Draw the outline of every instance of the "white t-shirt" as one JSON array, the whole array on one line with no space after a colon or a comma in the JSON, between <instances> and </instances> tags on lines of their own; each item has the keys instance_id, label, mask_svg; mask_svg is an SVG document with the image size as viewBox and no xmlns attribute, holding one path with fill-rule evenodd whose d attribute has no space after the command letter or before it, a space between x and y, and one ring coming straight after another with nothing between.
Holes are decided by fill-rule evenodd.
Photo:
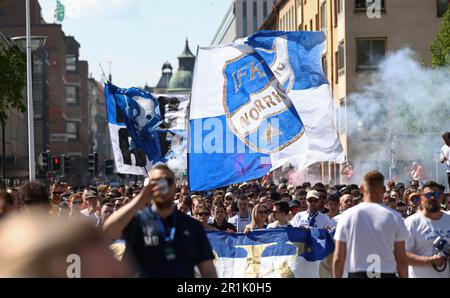
<instances>
[{"instance_id":1,"label":"white t-shirt","mask_svg":"<svg viewBox=\"0 0 450 298\"><path fill-rule=\"evenodd\" d=\"M373 270L378 273L397 273L397 267L394 252L394 246L395 242L406 241L408 234L402 218L396 211L381 204L363 202L347 210L340 215L335 234L334 239L346 243L346 263L345 265L349 272L364 272ZM376 264L375 262L379 257L379 268L373 268Z\"/></svg>"},{"instance_id":2,"label":"white t-shirt","mask_svg":"<svg viewBox=\"0 0 450 298\"><path fill-rule=\"evenodd\" d=\"M338 222L342 214L343 213L339 214L330 219L330 227L332 228L336 228Z\"/></svg>"},{"instance_id":3,"label":"white t-shirt","mask_svg":"<svg viewBox=\"0 0 450 298\"><path fill-rule=\"evenodd\" d=\"M267 227L269 229L282 228L291 226L290 223L284 224L285 225L280 225L278 221L275 221L275 222L268 224Z\"/></svg>"},{"instance_id":4,"label":"white t-shirt","mask_svg":"<svg viewBox=\"0 0 450 298\"><path fill-rule=\"evenodd\" d=\"M440 156L441 158L446 157L447 159L445 163L446 163L447 169L447 173L450 173L450 147L446 145L445 145L441 148L441 152Z\"/></svg>"},{"instance_id":5,"label":"white t-shirt","mask_svg":"<svg viewBox=\"0 0 450 298\"><path fill-rule=\"evenodd\" d=\"M405 220L405 225L409 232L409 236L406 245L406 251L421 256L433 256L433 243L438 236L440 236L450 242L450 215L446 213L438 220L432 220L423 215L420 211L416 214L412 215ZM435 270L431 265L427 266L408 266L409 276L413 278L450 278L450 269L447 263L447 267L445 271L440 273Z\"/></svg>"},{"instance_id":6,"label":"white t-shirt","mask_svg":"<svg viewBox=\"0 0 450 298\"><path fill-rule=\"evenodd\" d=\"M308 221L309 214L309 210L297 213L294 217L290 222L293 227L297 227L304 226L309 227L309 219ZM314 228L325 229L326 227L330 225L330 220L328 216L320 212L319 211L315 219L315 225L310 227Z\"/></svg>"},{"instance_id":7,"label":"white t-shirt","mask_svg":"<svg viewBox=\"0 0 450 298\"><path fill-rule=\"evenodd\" d=\"M249 209L248 216L244 218L240 217L239 213L229 219L228 222L234 225L235 226L238 233L242 233L245 231L245 227L249 224L251 223L251 212Z\"/></svg>"}]
</instances>

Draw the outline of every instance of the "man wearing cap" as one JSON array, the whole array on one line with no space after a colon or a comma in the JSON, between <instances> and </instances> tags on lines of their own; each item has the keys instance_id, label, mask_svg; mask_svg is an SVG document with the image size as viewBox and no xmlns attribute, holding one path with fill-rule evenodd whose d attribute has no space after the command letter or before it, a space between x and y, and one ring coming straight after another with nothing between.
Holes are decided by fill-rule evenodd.
<instances>
[{"instance_id":1,"label":"man wearing cap","mask_svg":"<svg viewBox=\"0 0 450 298\"><path fill-rule=\"evenodd\" d=\"M294 227L304 227L324 229L330 226L330 220L328 216L320 212L318 206L320 195L316 190L312 190L307 193L306 198L308 209L305 211L297 213L291 221L291 225Z\"/></svg>"},{"instance_id":2,"label":"man wearing cap","mask_svg":"<svg viewBox=\"0 0 450 298\"><path fill-rule=\"evenodd\" d=\"M289 212L286 218L287 218L288 221L291 221L295 216L295 215L301 211L301 206L299 201L294 199L289 204Z\"/></svg>"},{"instance_id":3,"label":"man wearing cap","mask_svg":"<svg viewBox=\"0 0 450 298\"><path fill-rule=\"evenodd\" d=\"M87 202L87 208L81 211L80 213L88 218L97 224L99 220L99 219L96 214L97 210L97 205L98 201L97 194L92 191L88 191L85 196L85 202Z\"/></svg>"}]
</instances>

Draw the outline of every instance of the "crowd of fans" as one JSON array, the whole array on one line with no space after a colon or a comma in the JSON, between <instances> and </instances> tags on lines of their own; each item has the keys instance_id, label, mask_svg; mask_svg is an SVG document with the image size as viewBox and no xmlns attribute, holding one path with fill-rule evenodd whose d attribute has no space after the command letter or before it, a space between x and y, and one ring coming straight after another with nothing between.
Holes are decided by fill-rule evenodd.
<instances>
[{"instance_id":1,"label":"crowd of fans","mask_svg":"<svg viewBox=\"0 0 450 298\"><path fill-rule=\"evenodd\" d=\"M343 212L363 202L363 194L359 185L326 185L322 183L311 184L307 182L297 185L286 183L275 184L266 179L258 179L237 184L206 192L189 192L187 185L178 185L173 203L178 211L197 220L206 231L221 231L231 233L248 233L254 230L287 227L318 228L331 230L335 229ZM8 217L39 208L50 211L50 218L64 219L71 218L96 226L100 236L101 227L110 216L128 204L142 192L144 186L130 186L110 187L106 185L88 186L78 189L74 189L66 183L60 182L53 183L48 189L41 184L33 182L18 188L0 192L0 226ZM422 210L421 199L421 190L418 181L412 181L409 185L387 181L383 203L405 219ZM107 243L109 247L115 247L116 259L122 259L126 244L121 245L120 239L114 239ZM442 200L440 208L444 211L450 209L450 194L446 194L444 186L438 185ZM5 259L0 256L0 267L5 264ZM120 276L116 270L111 269L115 276ZM2 231L0 227L0 239Z\"/></svg>"}]
</instances>

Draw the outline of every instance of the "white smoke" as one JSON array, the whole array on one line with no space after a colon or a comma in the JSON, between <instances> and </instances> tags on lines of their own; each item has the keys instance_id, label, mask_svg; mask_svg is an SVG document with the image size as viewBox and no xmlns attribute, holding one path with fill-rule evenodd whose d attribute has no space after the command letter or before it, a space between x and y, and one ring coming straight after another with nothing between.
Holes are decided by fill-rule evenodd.
<instances>
[{"instance_id":1,"label":"white smoke","mask_svg":"<svg viewBox=\"0 0 450 298\"><path fill-rule=\"evenodd\" d=\"M423 66L414 57L414 53L409 49L404 49L387 56L380 66L378 71L371 76L370 82L361 88L362 92L349 95L347 102L347 131L350 144L349 160L355 170L355 175L352 182L358 183L364 173L376 169L381 171L389 179L389 166L394 165L393 175L403 182L407 179L406 170L412 161L420 161L424 164L428 178L444 182L444 168L438 164L438 153L443 143L441 136L444 132L450 130L450 70L446 68L435 69ZM345 111L341 111L341 115L345 115Z\"/></svg>"}]
</instances>

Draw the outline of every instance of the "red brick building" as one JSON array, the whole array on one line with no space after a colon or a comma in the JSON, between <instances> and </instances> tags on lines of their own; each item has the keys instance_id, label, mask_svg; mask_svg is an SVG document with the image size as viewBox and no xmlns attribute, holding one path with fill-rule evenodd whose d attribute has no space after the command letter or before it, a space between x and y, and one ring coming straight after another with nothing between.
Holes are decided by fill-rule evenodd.
<instances>
[{"instance_id":1,"label":"red brick building","mask_svg":"<svg viewBox=\"0 0 450 298\"><path fill-rule=\"evenodd\" d=\"M44 127L48 127L48 134L43 136L48 141L44 140L42 148L36 148L36 160L42 151L49 149L53 156L64 154L72 156L72 167L73 183L85 183L88 176L87 167L87 156L91 150L89 142L88 95L88 63L79 59L79 53L80 45L74 37L66 36L60 24L49 24L44 21L41 14L41 8L37 0L31 0L31 35L47 36L47 41L45 47L47 53L48 77L48 111L43 116ZM0 3L0 31L12 37L25 35L25 1L7 0ZM40 133L35 128L36 136ZM37 107L36 100L33 106ZM35 118L35 123L40 120Z\"/></svg>"}]
</instances>

